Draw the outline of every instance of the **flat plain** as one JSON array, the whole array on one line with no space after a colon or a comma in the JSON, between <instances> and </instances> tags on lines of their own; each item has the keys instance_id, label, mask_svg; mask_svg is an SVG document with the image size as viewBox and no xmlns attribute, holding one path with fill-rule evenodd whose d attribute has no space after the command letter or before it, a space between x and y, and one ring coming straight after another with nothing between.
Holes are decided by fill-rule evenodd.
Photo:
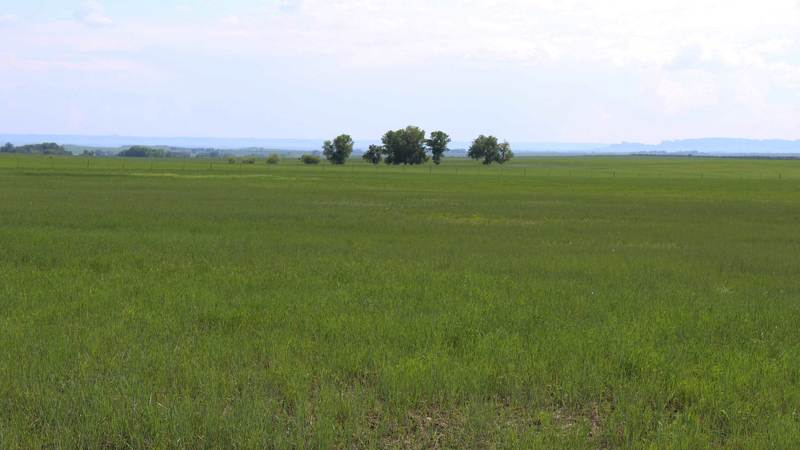
<instances>
[{"instance_id":1,"label":"flat plain","mask_svg":"<svg viewBox=\"0 0 800 450\"><path fill-rule=\"evenodd\" d=\"M371 167L359 161L343 166L306 166L284 159L278 166L230 164L224 161L93 158L1 157L0 162L0 448L765 448L797 448L800 438L800 161L634 157L518 158L501 169L448 158L441 167Z\"/></svg>"}]
</instances>

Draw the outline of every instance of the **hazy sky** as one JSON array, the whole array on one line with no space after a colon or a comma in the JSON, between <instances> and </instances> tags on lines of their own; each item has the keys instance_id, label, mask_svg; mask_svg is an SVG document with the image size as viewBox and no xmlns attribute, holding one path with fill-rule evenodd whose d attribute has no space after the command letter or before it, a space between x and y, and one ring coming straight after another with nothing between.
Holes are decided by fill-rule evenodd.
<instances>
[{"instance_id":1,"label":"hazy sky","mask_svg":"<svg viewBox=\"0 0 800 450\"><path fill-rule=\"evenodd\" d=\"M641 141L710 136L799 139L800 135L800 0L484 0L94 0L0 0L0 132L192 136L318 138L346 132L358 138L377 138L387 129L416 124L429 130L443 129L462 141L486 132L514 141Z\"/></svg>"}]
</instances>

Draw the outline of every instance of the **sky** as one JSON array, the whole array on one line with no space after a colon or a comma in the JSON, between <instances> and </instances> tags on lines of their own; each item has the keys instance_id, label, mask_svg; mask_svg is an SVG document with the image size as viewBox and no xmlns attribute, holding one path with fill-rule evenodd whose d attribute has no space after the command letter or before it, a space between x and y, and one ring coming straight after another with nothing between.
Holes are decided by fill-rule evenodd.
<instances>
[{"instance_id":1,"label":"sky","mask_svg":"<svg viewBox=\"0 0 800 450\"><path fill-rule=\"evenodd\" d=\"M800 0L225 0L0 0L0 129L1 133L284 138L328 138L344 132L360 139L376 139L387 130L415 124L429 131L440 129L463 141L482 133L518 142L657 142L668 139L720 137L800 139Z\"/></svg>"}]
</instances>

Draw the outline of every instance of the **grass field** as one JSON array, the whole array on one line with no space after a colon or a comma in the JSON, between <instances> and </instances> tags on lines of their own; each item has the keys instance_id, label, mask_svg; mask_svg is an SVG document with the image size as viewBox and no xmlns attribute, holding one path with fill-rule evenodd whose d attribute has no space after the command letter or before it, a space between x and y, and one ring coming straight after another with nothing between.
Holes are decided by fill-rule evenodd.
<instances>
[{"instance_id":1,"label":"grass field","mask_svg":"<svg viewBox=\"0 0 800 450\"><path fill-rule=\"evenodd\" d=\"M610 448L798 448L800 434L800 161L729 160L693 158L519 158L504 169L451 160L439 167L302 166L294 162L249 166L205 161L0 157L0 448Z\"/></svg>"}]
</instances>

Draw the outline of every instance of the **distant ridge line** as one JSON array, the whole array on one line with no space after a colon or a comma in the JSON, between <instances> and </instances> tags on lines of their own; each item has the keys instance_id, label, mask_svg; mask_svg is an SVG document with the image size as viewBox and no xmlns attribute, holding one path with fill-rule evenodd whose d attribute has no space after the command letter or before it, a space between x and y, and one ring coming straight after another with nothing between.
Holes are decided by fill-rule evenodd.
<instances>
[{"instance_id":1,"label":"distant ridge line","mask_svg":"<svg viewBox=\"0 0 800 450\"><path fill-rule=\"evenodd\" d=\"M775 155L800 155L800 140L769 139L716 138L666 140L658 144L648 144L625 142L615 144L556 142L510 142L516 153L561 154L581 155L586 154L677 154L752 156ZM232 151L236 150L275 151L319 151L323 139L263 138L172 137L154 137L110 135L38 134L0 134L0 145L6 142L19 145L53 142L63 145L109 149L113 150L136 145L158 146L189 150L207 150L212 149ZM355 147L357 151L366 149L369 145L379 143L378 139L356 139ZM470 141L453 141L450 147L461 152L469 146Z\"/></svg>"}]
</instances>

